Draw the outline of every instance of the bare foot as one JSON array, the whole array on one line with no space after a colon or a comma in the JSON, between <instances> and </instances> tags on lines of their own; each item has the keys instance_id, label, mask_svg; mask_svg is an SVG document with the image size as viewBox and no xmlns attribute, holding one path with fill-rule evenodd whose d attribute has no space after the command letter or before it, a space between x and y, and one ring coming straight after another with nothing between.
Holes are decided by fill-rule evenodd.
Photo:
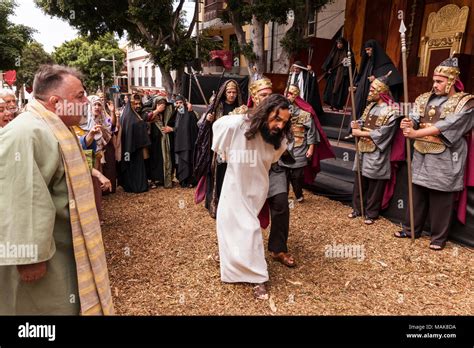
<instances>
[{"instance_id":1,"label":"bare foot","mask_svg":"<svg viewBox=\"0 0 474 348\"><path fill-rule=\"evenodd\" d=\"M262 300L268 300L269 297L268 292L264 283L260 283L262 284L257 284L257 285L253 287L253 292L255 299Z\"/></svg>"}]
</instances>

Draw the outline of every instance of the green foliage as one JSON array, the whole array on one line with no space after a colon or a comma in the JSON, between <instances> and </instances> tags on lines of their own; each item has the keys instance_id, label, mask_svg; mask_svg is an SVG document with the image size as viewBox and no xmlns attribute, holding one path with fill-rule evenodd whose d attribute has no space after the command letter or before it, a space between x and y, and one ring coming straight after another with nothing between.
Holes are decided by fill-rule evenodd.
<instances>
[{"instance_id":1,"label":"green foliage","mask_svg":"<svg viewBox=\"0 0 474 348\"><path fill-rule=\"evenodd\" d=\"M73 26L79 29L82 34L94 37L110 32L114 32L121 36L125 31L131 43L139 45L149 52L153 61L167 71L184 67L186 62L194 58L195 54L195 39L191 38L190 34L183 24L183 12L177 13L173 7L173 1L157 0L103 0L99 1L83 0L68 1L64 0L35 0L36 4L46 13L66 20ZM205 39L200 38L200 55L206 56L210 53L206 49L214 46Z\"/></svg>"},{"instance_id":2,"label":"green foliage","mask_svg":"<svg viewBox=\"0 0 474 348\"><path fill-rule=\"evenodd\" d=\"M70 41L66 42L57 48L53 54L54 58L58 64L62 64L78 68L85 76L85 85L89 93L94 93L101 85L101 74L103 71L105 85L109 86L113 84L113 66L112 62L104 62L100 61L101 57L112 61L113 54L116 61L116 74L120 77L120 73L125 57L125 52L120 49L117 41L110 32L94 40L88 39L84 37L80 37Z\"/></svg>"},{"instance_id":3,"label":"green foliage","mask_svg":"<svg viewBox=\"0 0 474 348\"><path fill-rule=\"evenodd\" d=\"M17 69L21 63L20 56L21 58L21 53L26 44L30 41L34 32L34 29L23 25L16 25L9 21L8 17L14 14L14 10L16 3L12 0L1 0L0 3L0 70L4 70Z\"/></svg>"},{"instance_id":4,"label":"green foliage","mask_svg":"<svg viewBox=\"0 0 474 348\"><path fill-rule=\"evenodd\" d=\"M40 65L45 64L49 64L54 63L52 56L46 52L41 44L35 41L32 41L25 46L22 52L21 57L20 65L17 71L17 80L16 82L17 86L25 85L28 87L32 87L34 76Z\"/></svg>"}]
</instances>

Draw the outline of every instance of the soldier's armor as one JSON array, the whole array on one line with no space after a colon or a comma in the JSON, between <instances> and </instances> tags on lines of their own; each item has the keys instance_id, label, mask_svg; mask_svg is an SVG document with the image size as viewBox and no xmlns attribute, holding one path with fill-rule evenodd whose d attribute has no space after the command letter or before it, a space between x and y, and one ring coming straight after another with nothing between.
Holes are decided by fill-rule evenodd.
<instances>
[{"instance_id":1,"label":"soldier's armor","mask_svg":"<svg viewBox=\"0 0 474 348\"><path fill-rule=\"evenodd\" d=\"M310 113L299 108L295 106L294 111L291 116L291 129L293 134L294 140L294 148L299 147L303 145L304 141L305 133L305 129L304 124L308 122L312 118Z\"/></svg>"},{"instance_id":2,"label":"soldier's armor","mask_svg":"<svg viewBox=\"0 0 474 348\"><path fill-rule=\"evenodd\" d=\"M388 123L391 116L395 114L397 110L389 106L381 108L382 114L378 116L370 113L373 107L378 103L372 101L366 108L361 118L362 122L362 131L372 131L380 128ZM377 147L371 138L367 137L360 137L358 143L358 148L361 153L370 153L375 151Z\"/></svg>"},{"instance_id":3,"label":"soldier's armor","mask_svg":"<svg viewBox=\"0 0 474 348\"><path fill-rule=\"evenodd\" d=\"M451 115L461 112L464 107L469 101L474 99L474 95L462 92L458 92L448 98L449 99L440 106L428 105L430 99L433 94L432 92L428 92L419 96L415 101L415 106L416 110L420 116L419 127L421 129L430 127L440 120L447 118ZM434 135L415 139L414 146L415 150L423 154L439 154L445 151L446 146L438 135Z\"/></svg>"}]
</instances>

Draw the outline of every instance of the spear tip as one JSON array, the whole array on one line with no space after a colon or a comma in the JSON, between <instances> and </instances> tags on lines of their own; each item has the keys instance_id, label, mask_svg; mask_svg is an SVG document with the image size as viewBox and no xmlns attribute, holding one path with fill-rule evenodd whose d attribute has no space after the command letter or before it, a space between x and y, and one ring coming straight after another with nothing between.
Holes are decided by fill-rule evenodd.
<instances>
[{"instance_id":1,"label":"spear tip","mask_svg":"<svg viewBox=\"0 0 474 348\"><path fill-rule=\"evenodd\" d=\"M401 34L405 33L407 29L404 23L403 19L402 18L401 21L399 31Z\"/></svg>"}]
</instances>

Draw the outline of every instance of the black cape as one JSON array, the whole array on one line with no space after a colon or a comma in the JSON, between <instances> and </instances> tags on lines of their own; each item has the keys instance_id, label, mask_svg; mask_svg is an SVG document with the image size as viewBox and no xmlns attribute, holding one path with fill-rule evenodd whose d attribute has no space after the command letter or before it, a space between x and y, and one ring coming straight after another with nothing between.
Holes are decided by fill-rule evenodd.
<instances>
[{"instance_id":1,"label":"black cape","mask_svg":"<svg viewBox=\"0 0 474 348\"><path fill-rule=\"evenodd\" d=\"M342 109L346 104L349 91L350 80L349 79L349 68L342 65L342 60L347 57L348 48L348 44L346 40L342 38L338 39L344 44L341 49L337 49L337 40L335 43L331 51L322 66L322 70L325 71L326 85L324 91L323 98L323 102L337 109ZM355 63L353 58L352 61L352 71L355 71ZM354 57L352 50L351 51L351 57Z\"/></svg>"},{"instance_id":2,"label":"black cape","mask_svg":"<svg viewBox=\"0 0 474 348\"><path fill-rule=\"evenodd\" d=\"M176 109L170 120L169 126L174 127L174 152L177 158L177 165L176 176L181 185L193 185L197 183L193 176L193 158L198 132L197 118L195 112L189 112L186 108L181 117Z\"/></svg>"},{"instance_id":3,"label":"black cape","mask_svg":"<svg viewBox=\"0 0 474 348\"><path fill-rule=\"evenodd\" d=\"M140 193L148 190L147 178L144 157L144 149L151 144L147 130L147 125L132 108L129 101L124 110L121 119L122 134L121 139L122 146L120 167L119 180L120 184L126 192Z\"/></svg>"}]
</instances>

